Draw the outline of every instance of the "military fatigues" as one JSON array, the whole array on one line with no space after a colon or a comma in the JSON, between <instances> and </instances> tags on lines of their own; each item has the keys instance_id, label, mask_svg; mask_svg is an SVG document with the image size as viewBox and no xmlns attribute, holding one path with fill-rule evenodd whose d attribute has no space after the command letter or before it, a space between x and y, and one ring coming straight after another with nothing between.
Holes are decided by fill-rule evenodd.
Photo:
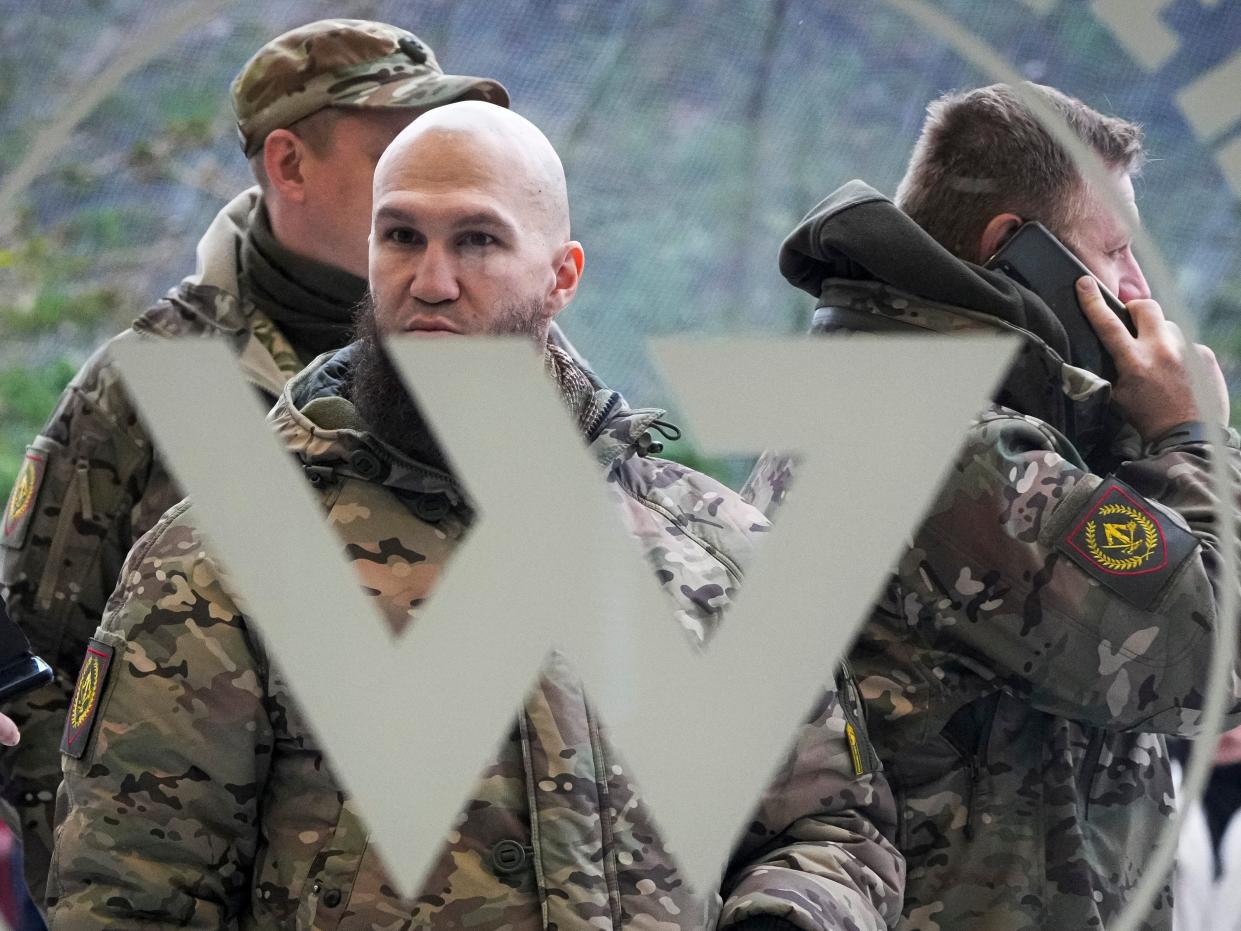
<instances>
[{"instance_id":1,"label":"military fatigues","mask_svg":"<svg viewBox=\"0 0 1241 931\"><path fill-rule=\"evenodd\" d=\"M970 426L961 453L849 654L864 694L872 737L897 797L900 849L907 859L907 889L901 929L924 931L1024 931L1104 927L1117 916L1140 877L1157 835L1172 813L1173 793L1165 735L1195 735L1217 617L1217 587L1235 583L1219 562L1216 497L1208 476L1209 446L1191 429L1122 456L1107 479L1088 470L1075 446L1044 420L994 404ZM837 222L849 223L854 241L871 219L842 205L868 196L854 185L822 204L786 244L781 267L820 298L819 324L826 329L915 332L1021 331L983 312L937 303L852 271L828 244ZM1038 370L1060 380L1045 382L1082 424L1094 421L1110 389L1105 381L1060 363L1042 341L1026 331L1024 350L1002 394L1029 392L1012 381ZM745 494L770 515L790 491L790 460L769 454L760 461ZM1171 928L1170 891L1164 890L1144 928ZM876 240L899 242L898 220L880 211ZM1237 435L1231 432L1224 453L1235 482L1241 467ZM1234 675L1231 713L1241 712L1241 695ZM865 255L851 254L854 269L868 267Z\"/></svg>"},{"instance_id":2,"label":"military fatigues","mask_svg":"<svg viewBox=\"0 0 1241 931\"><path fill-rule=\"evenodd\" d=\"M58 745L72 681L128 549L181 495L167 475L110 362L107 345L89 360L62 397L47 427L30 448L0 527L0 590L35 647L58 671L58 682L8 709L23 728L21 748L4 755L5 796L15 803L23 827L27 878L37 898L41 898L50 852L53 799L60 777ZM322 20L293 29L268 43L248 61L232 84L231 97L242 148L247 157L259 153L268 134L328 107L418 111L462 99L480 99L507 107L508 91L491 79L444 74L429 46L412 33L387 24L358 20ZM144 335L219 337L232 343L250 380L273 403L287 378L301 368L294 345L254 303L262 304L254 283L239 274L238 257L250 244L246 231L258 224L257 191L249 191L224 207L199 244L199 271L138 320L121 341ZM323 309L298 304L320 281L290 282L267 296L296 305L285 309L284 323L304 323ZM358 278L359 292L340 309L346 319L320 327L318 340L334 348L348 340L348 311L365 285ZM284 269L276 269L267 280L279 282ZM302 257L300 269L316 263ZM323 265L324 275L341 271ZM320 302L337 296L324 292Z\"/></svg>"},{"instance_id":3,"label":"military fatigues","mask_svg":"<svg viewBox=\"0 0 1241 931\"><path fill-rule=\"evenodd\" d=\"M55 792L60 780L59 744L68 701L87 641L96 627L130 546L183 496L160 461L110 358L108 344L93 355L68 387L43 432L33 441L7 507L0 545L0 581L5 602L32 642L32 648L56 669L57 681L17 702L9 711L22 727L22 743L3 756L7 779L6 794L17 809L22 823L27 873L36 898L41 900L51 849L51 829ZM199 244L199 272L174 289L112 342L151 337L203 336L227 340L236 350L248 377L259 390L274 400L286 380L302 366L288 344L262 313L237 298L235 251L258 202L257 189L239 195L219 213Z\"/></svg>"},{"instance_id":4,"label":"military fatigues","mask_svg":"<svg viewBox=\"0 0 1241 931\"><path fill-rule=\"evenodd\" d=\"M81 758L67 757L63 801L69 809L58 842L49 895L54 929L82 929L144 921L142 927L406 929L703 928L716 906L694 901L654 835L645 803L600 732L576 675L558 658L548 666L451 837L423 895L406 902L395 896L352 801L342 793L273 658L230 596L218 567L203 548L188 502L172 510L132 553L97 638L101 652L116 650L106 674L82 675L102 688L93 731L83 730ZM855 773L842 706L831 692L755 814L727 879L721 922L787 917L755 928L880 929L899 915L901 864L880 828L891 830L890 798L878 773ZM408 623L468 528L470 514L453 479L413 462L367 433L340 392L349 349L294 378L270 418L310 475L359 577L395 630ZM628 409L617 394L580 378L566 353L548 353L575 410L630 530L639 537L685 626L703 636L713 628L736 586L761 516L722 486L679 465L640 456L659 411ZM348 465L361 453L392 464L366 480ZM864 771L874 766L863 745Z\"/></svg>"}]
</instances>

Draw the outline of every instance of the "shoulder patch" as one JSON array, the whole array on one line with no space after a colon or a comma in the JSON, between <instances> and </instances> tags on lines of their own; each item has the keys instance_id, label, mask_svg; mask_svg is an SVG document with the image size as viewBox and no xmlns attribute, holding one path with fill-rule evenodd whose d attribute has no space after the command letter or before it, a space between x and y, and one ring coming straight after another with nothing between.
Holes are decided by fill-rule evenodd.
<instances>
[{"instance_id":1,"label":"shoulder patch","mask_svg":"<svg viewBox=\"0 0 1241 931\"><path fill-rule=\"evenodd\" d=\"M87 745L114 652L113 647L93 638L88 641L88 646L68 712L61 747L62 752L74 758L82 758Z\"/></svg>"},{"instance_id":2,"label":"shoulder patch","mask_svg":"<svg viewBox=\"0 0 1241 931\"><path fill-rule=\"evenodd\" d=\"M1070 531L1057 544L1057 548L1103 584L1139 609L1147 609L1156 599L1179 567L1198 546L1198 538L1162 514L1133 489L1113 476L1105 480Z\"/></svg>"},{"instance_id":3,"label":"shoulder patch","mask_svg":"<svg viewBox=\"0 0 1241 931\"><path fill-rule=\"evenodd\" d=\"M47 467L47 454L29 446L4 511L0 537L0 544L16 549L21 548L37 502L38 493Z\"/></svg>"}]
</instances>

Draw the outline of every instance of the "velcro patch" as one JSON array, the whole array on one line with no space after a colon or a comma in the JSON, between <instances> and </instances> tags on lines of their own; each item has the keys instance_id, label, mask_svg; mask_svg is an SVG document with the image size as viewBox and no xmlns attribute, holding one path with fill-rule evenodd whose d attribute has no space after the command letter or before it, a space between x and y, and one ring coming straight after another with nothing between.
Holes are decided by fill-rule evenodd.
<instances>
[{"instance_id":1,"label":"velcro patch","mask_svg":"<svg viewBox=\"0 0 1241 931\"><path fill-rule=\"evenodd\" d=\"M113 647L92 638L88 642L88 647L66 719L61 751L74 758L82 758L88 743L114 651Z\"/></svg>"},{"instance_id":2,"label":"velcro patch","mask_svg":"<svg viewBox=\"0 0 1241 931\"><path fill-rule=\"evenodd\" d=\"M21 548L36 505L38 493L46 470L47 462L46 454L29 446L8 500L0 527L0 544L16 549Z\"/></svg>"},{"instance_id":3,"label":"velcro patch","mask_svg":"<svg viewBox=\"0 0 1241 931\"><path fill-rule=\"evenodd\" d=\"M1102 484L1085 510L1083 516L1056 546L1092 576L1140 610L1149 608L1181 565L1200 544L1195 536L1163 515L1134 490L1114 477L1109 477Z\"/></svg>"}]
</instances>

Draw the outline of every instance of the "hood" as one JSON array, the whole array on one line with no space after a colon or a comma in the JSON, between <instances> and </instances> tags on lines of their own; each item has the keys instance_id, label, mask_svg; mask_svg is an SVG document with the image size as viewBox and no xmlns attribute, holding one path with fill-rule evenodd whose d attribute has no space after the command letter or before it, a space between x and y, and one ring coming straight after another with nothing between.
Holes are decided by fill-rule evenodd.
<instances>
[{"instance_id":1,"label":"hood","mask_svg":"<svg viewBox=\"0 0 1241 931\"><path fill-rule=\"evenodd\" d=\"M886 331L913 327L950 333L987 328L1012 331L1023 338L1020 351L994 399L997 403L1045 421L1068 436L1083 453L1109 445L1120 425L1108 403L1111 385L1096 375L1071 365L1071 346L1063 326L1039 297L1002 274L954 257L885 196L857 179L839 188L816 206L785 239L779 255L780 270L791 284L813 295L820 302L813 330Z\"/></svg>"},{"instance_id":2,"label":"hood","mask_svg":"<svg viewBox=\"0 0 1241 931\"><path fill-rule=\"evenodd\" d=\"M349 400L348 389L357 346L353 344L320 356L286 384L268 419L287 447L296 454L314 486L342 477L381 483L399 494L444 495L454 507L469 508L464 492L452 474L415 460L373 434ZM587 368L559 330L550 339L544 363L596 459L606 466L624 457L659 452L660 446L650 438L651 429L672 437L675 428L661 420L662 409L631 409L619 393L608 388Z\"/></svg>"},{"instance_id":3,"label":"hood","mask_svg":"<svg viewBox=\"0 0 1241 931\"><path fill-rule=\"evenodd\" d=\"M181 312L198 318L209 328L232 334L247 332L252 309L240 298L238 249L251 223L260 200L260 188L252 187L238 195L220 210L200 239L196 249L196 270L166 295L165 300L177 307ZM162 319L157 317L153 319L140 318L135 324L136 328L162 336L177 335L177 331L163 332Z\"/></svg>"},{"instance_id":4,"label":"hood","mask_svg":"<svg viewBox=\"0 0 1241 931\"><path fill-rule=\"evenodd\" d=\"M198 243L196 271L169 291L163 299L134 321L133 330L162 338L173 338L188 334L216 334L231 343L245 377L270 400L277 398L288 377L300 367L300 361L278 328L248 300L244 298L238 281L239 251L260 204L260 189L253 187L241 193L220 210Z\"/></svg>"}]
</instances>

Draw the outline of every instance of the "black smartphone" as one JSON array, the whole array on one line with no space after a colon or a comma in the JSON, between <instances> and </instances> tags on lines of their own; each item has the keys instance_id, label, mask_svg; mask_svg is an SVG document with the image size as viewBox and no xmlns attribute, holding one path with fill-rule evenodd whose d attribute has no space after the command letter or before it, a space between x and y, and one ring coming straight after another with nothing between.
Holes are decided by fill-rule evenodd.
<instances>
[{"instance_id":1,"label":"black smartphone","mask_svg":"<svg viewBox=\"0 0 1241 931\"><path fill-rule=\"evenodd\" d=\"M0 702L38 687L52 679L53 672L49 665L31 652L29 642L19 627L8 615L0 599Z\"/></svg>"},{"instance_id":2,"label":"black smartphone","mask_svg":"<svg viewBox=\"0 0 1241 931\"><path fill-rule=\"evenodd\" d=\"M1032 220L1023 224L986 263L985 267L999 271L1039 296L1061 322L1069 338L1073 365L1088 369L1114 382L1117 370L1081 309L1077 298L1076 281L1084 275L1092 275L1088 268L1041 223ZM1122 320L1132 334L1135 330L1124 305L1100 283L1099 288L1106 303Z\"/></svg>"}]
</instances>

